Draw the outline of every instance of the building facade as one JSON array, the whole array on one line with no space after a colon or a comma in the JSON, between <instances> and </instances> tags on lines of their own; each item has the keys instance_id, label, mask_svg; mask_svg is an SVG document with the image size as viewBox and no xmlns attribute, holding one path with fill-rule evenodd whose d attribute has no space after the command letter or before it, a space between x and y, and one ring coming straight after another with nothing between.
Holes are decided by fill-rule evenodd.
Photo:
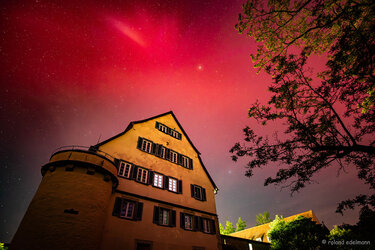
<instances>
[{"instance_id":1,"label":"building facade","mask_svg":"<svg viewBox=\"0 0 375 250\"><path fill-rule=\"evenodd\" d=\"M216 212L215 194L218 189L201 160L199 151L196 149L172 112L168 112L142 121L131 122L125 131L86 150L78 148L60 150L52 155L49 163L42 167L43 179L27 211L11 244L11 248L18 249L34 248L43 249L197 249L221 249L221 243Z\"/></svg>"}]
</instances>

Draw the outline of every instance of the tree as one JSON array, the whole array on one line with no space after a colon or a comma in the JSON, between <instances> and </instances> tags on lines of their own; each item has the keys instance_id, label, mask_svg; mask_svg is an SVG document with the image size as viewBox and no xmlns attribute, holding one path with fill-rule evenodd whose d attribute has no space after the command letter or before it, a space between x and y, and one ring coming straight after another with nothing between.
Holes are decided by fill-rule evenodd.
<instances>
[{"instance_id":1,"label":"tree","mask_svg":"<svg viewBox=\"0 0 375 250\"><path fill-rule=\"evenodd\" d=\"M220 234L224 234L225 230L224 232L224 228L222 224L220 222L219 227Z\"/></svg>"},{"instance_id":2,"label":"tree","mask_svg":"<svg viewBox=\"0 0 375 250\"><path fill-rule=\"evenodd\" d=\"M237 232L245 229L246 227L246 222L241 219L241 216L240 218L239 216L238 221L236 224L236 228L235 232Z\"/></svg>"},{"instance_id":3,"label":"tree","mask_svg":"<svg viewBox=\"0 0 375 250\"><path fill-rule=\"evenodd\" d=\"M236 231L235 230L233 226L232 222L228 221L226 221L226 225L224 231L224 233L223 234L227 235L232 233Z\"/></svg>"},{"instance_id":4,"label":"tree","mask_svg":"<svg viewBox=\"0 0 375 250\"><path fill-rule=\"evenodd\" d=\"M302 0L292 1L272 0L266 1L249 0L243 7L243 12L239 17L236 29L241 33L245 33L259 43L257 50L251 57L255 66L271 75L273 80L269 87L272 96L266 105L257 101L249 108L249 117L254 118L264 126L271 121L279 121L286 125L285 135L280 138L276 131L272 139L258 135L249 127L244 128L245 144L236 143L230 151L234 161L245 156L250 158L245 176L251 177L255 168L270 165L269 162L277 162L284 166L279 169L275 177L270 177L265 180L265 185L274 184L285 184L290 187L292 193L299 190L312 180L313 175L322 169L331 166L339 166L340 170L355 166L358 171L358 177L375 190L375 75L374 71L375 55L375 2L370 0L328 0ZM346 208L352 208L356 205L375 207L375 195L358 195L356 198L341 202L336 211L341 213ZM325 55L327 60L325 69L315 74L309 67L308 59L313 55Z\"/></svg>"},{"instance_id":5,"label":"tree","mask_svg":"<svg viewBox=\"0 0 375 250\"><path fill-rule=\"evenodd\" d=\"M270 229L268 235L271 241L271 249L318 249L321 247L323 239L327 239L327 235L329 232L326 228L321 225L317 224L309 218L299 216L293 220L289 222L285 222L283 218L276 216L274 221L272 221L270 225Z\"/></svg>"},{"instance_id":6,"label":"tree","mask_svg":"<svg viewBox=\"0 0 375 250\"><path fill-rule=\"evenodd\" d=\"M268 223L272 221L270 218L270 215L268 211L264 212L263 214L261 213L257 215L256 216L256 224L257 226L260 225Z\"/></svg>"}]
</instances>

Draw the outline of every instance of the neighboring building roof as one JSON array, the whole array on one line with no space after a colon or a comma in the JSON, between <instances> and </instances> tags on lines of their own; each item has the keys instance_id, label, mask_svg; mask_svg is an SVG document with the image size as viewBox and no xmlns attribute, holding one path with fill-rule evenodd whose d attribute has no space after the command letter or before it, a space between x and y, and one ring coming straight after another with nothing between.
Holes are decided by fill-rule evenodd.
<instances>
[{"instance_id":1,"label":"neighboring building roof","mask_svg":"<svg viewBox=\"0 0 375 250\"><path fill-rule=\"evenodd\" d=\"M242 230L242 231L237 232L229 234L231 236L247 239L256 240L256 239L261 238L263 242L269 242L268 237L267 239L267 234L270 228L270 223L266 223L261 225ZM310 218L317 223L320 224L320 223L315 214L314 214L312 210L310 210L305 212L294 215L285 218L283 219L287 222L294 220L295 218L299 216L303 216L307 218Z\"/></svg>"},{"instance_id":2,"label":"neighboring building roof","mask_svg":"<svg viewBox=\"0 0 375 250\"><path fill-rule=\"evenodd\" d=\"M170 112L163 113L159 115L155 116L145 119L137 121L133 121L129 123L129 124L124 131L114 136L95 145L93 146L96 148L123 135L132 128L134 124L142 123L154 119L170 114L172 115L172 116L175 120L177 124L193 148L197 153L198 154L198 158L205 172L209 178L210 181L214 187L215 191L218 191L218 188L211 177L204 165L200 156L201 153L198 150L194 145L181 125L172 111L168 111Z\"/></svg>"}]
</instances>

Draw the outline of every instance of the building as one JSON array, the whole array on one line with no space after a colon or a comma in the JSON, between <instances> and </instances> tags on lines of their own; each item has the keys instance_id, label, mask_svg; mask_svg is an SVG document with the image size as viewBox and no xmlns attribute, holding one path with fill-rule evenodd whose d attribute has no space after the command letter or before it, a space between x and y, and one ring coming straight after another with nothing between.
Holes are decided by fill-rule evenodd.
<instances>
[{"instance_id":1,"label":"building","mask_svg":"<svg viewBox=\"0 0 375 250\"><path fill-rule=\"evenodd\" d=\"M195 147L172 112L168 112L145 120L131 122L123 132L90 148L74 147L60 149L52 155L49 162L41 168L43 179L11 243L11 249L184 249L195 250L221 249L221 240L218 228L218 219L216 214L215 195L218 189L201 160L199 151Z\"/></svg>"},{"instance_id":2,"label":"building","mask_svg":"<svg viewBox=\"0 0 375 250\"><path fill-rule=\"evenodd\" d=\"M229 236L241 238L245 239L258 241L261 242L270 243L270 239L268 238L267 234L270 229L270 223L266 223L258 226L253 227L229 234ZM303 216L307 218L310 218L318 224L320 224L319 220L313 212L314 211L310 210L308 211L294 215L284 218L285 221L288 222L293 220L299 216Z\"/></svg>"}]
</instances>

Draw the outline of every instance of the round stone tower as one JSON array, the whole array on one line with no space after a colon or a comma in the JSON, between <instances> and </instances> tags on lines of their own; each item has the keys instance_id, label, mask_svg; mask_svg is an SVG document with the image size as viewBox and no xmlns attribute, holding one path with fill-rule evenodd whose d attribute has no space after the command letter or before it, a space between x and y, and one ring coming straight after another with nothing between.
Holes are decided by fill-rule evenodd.
<instances>
[{"instance_id":1,"label":"round stone tower","mask_svg":"<svg viewBox=\"0 0 375 250\"><path fill-rule=\"evenodd\" d=\"M59 151L52 155L48 164L44 165L41 170L43 177L39 187L11 243L10 249L99 249L109 200L113 190L118 186L117 171L113 158L106 154L95 150L68 149Z\"/></svg>"}]
</instances>

